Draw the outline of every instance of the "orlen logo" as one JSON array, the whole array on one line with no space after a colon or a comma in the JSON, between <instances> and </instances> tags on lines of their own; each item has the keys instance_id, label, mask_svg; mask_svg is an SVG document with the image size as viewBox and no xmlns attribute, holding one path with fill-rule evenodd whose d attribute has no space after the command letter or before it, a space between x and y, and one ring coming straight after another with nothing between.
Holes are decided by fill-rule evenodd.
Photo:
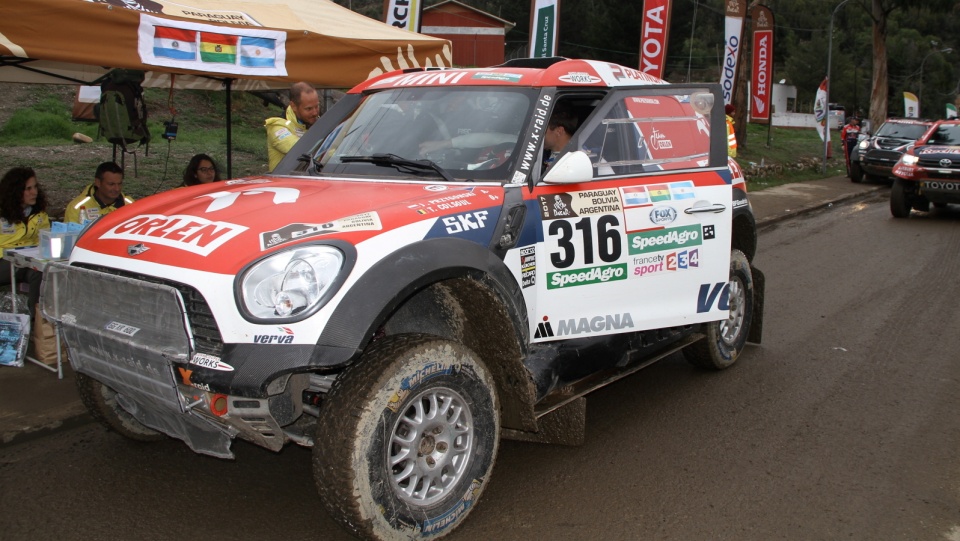
<instances>
[{"instance_id":1,"label":"orlen logo","mask_svg":"<svg viewBox=\"0 0 960 541\"><path fill-rule=\"evenodd\" d=\"M114 227L102 235L100 239L113 239L158 244L195 253L205 257L230 240L249 228L243 226L225 222L211 221L200 217L185 215L166 216L157 214L149 214L134 217Z\"/></svg>"},{"instance_id":2,"label":"orlen logo","mask_svg":"<svg viewBox=\"0 0 960 541\"><path fill-rule=\"evenodd\" d=\"M274 334L254 335L254 343L263 344L292 344L294 339L294 334L293 330L287 327L278 327L282 334Z\"/></svg>"},{"instance_id":3,"label":"orlen logo","mask_svg":"<svg viewBox=\"0 0 960 541\"><path fill-rule=\"evenodd\" d=\"M677 213L674 208L666 206L659 206L650 211L649 217L651 222L658 225L668 224L673 222L677 218Z\"/></svg>"},{"instance_id":4,"label":"orlen logo","mask_svg":"<svg viewBox=\"0 0 960 541\"><path fill-rule=\"evenodd\" d=\"M221 361L220 358L215 356L201 353L196 353L191 359L189 363L200 367L213 370L230 372L234 371L234 367Z\"/></svg>"}]
</instances>

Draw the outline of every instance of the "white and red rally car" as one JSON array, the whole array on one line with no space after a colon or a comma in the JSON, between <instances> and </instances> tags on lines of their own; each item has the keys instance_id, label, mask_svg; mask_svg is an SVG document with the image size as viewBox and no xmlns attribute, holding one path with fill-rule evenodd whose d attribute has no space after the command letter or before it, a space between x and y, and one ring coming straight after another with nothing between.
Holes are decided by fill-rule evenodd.
<instances>
[{"instance_id":1,"label":"white and red rally car","mask_svg":"<svg viewBox=\"0 0 960 541\"><path fill-rule=\"evenodd\" d=\"M747 341L759 342L764 277L750 264L757 248L756 229L741 171L728 159L721 87L713 83L673 85L616 64L555 58L518 60L490 69L414 69L384 74L353 89L319 120L271 175L179 189L140 200L98 220L79 238L68 265L52 265L46 274L44 312L61 323L82 396L94 416L131 439L180 438L197 452L227 458L235 436L276 451L289 442L312 447L318 491L333 517L358 536L379 539L435 538L449 532L465 518L489 480L500 437L572 444L583 441L585 394L680 349L697 366L719 369L734 364ZM545 156L545 140L552 140L551 115L562 108L576 133L558 156Z\"/></svg>"},{"instance_id":2,"label":"white and red rally car","mask_svg":"<svg viewBox=\"0 0 960 541\"><path fill-rule=\"evenodd\" d=\"M901 157L892 170L896 178L891 189L890 209L893 217L904 218L909 217L911 210L928 211L931 203L940 208L944 207L948 204L960 204L960 120L941 120L934 123Z\"/></svg>"}]
</instances>

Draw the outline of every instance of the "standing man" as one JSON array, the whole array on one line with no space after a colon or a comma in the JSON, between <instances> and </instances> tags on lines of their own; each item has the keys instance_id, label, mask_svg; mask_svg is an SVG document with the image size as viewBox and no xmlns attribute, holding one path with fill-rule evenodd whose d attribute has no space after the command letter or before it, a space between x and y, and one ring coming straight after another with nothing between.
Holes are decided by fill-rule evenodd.
<instances>
[{"instance_id":1,"label":"standing man","mask_svg":"<svg viewBox=\"0 0 960 541\"><path fill-rule=\"evenodd\" d=\"M860 131L859 119L855 117L849 118L847 123L841 130L841 139L843 143L844 153L847 169L849 174L851 156L857 145Z\"/></svg>"},{"instance_id":2,"label":"standing man","mask_svg":"<svg viewBox=\"0 0 960 541\"><path fill-rule=\"evenodd\" d=\"M278 164L305 132L315 123L320 113L319 97L317 91L312 86L305 82L299 82L292 85L290 89L290 102L286 110L285 118L273 117L266 120L267 143L269 162L269 170L273 171Z\"/></svg>"},{"instance_id":3,"label":"standing man","mask_svg":"<svg viewBox=\"0 0 960 541\"><path fill-rule=\"evenodd\" d=\"M64 222L84 223L86 221L92 221L121 207L135 201L122 193L122 188L124 172L122 168L114 162L104 162L97 167L93 183L87 186L79 196L69 203L65 210Z\"/></svg>"},{"instance_id":4,"label":"standing man","mask_svg":"<svg viewBox=\"0 0 960 541\"><path fill-rule=\"evenodd\" d=\"M737 142L735 132L733 115L735 114L735 107L732 103L725 105L725 116L727 131L727 137L728 155L735 158L737 155Z\"/></svg>"}]
</instances>

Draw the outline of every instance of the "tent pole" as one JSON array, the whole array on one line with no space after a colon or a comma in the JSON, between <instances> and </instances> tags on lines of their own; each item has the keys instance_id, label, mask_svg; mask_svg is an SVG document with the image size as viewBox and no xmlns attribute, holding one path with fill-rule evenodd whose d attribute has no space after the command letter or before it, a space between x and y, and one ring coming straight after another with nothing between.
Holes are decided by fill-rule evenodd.
<instances>
[{"instance_id":1,"label":"tent pole","mask_svg":"<svg viewBox=\"0 0 960 541\"><path fill-rule=\"evenodd\" d=\"M232 99L231 95L232 85L232 79L226 79L226 120L227 124L226 133L226 140L227 150L226 154L227 158L227 166L226 170L227 174L227 179L233 179L232 170Z\"/></svg>"}]
</instances>

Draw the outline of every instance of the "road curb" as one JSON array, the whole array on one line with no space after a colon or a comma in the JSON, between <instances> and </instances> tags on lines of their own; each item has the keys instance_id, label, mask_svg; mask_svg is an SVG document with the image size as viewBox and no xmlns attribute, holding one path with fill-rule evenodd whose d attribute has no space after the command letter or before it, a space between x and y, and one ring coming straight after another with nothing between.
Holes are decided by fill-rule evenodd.
<instances>
[{"instance_id":1,"label":"road curb","mask_svg":"<svg viewBox=\"0 0 960 541\"><path fill-rule=\"evenodd\" d=\"M862 191L841 196L830 200L806 207L798 209L779 215L756 221L756 225L758 229L765 228L783 221L807 214L842 203L847 203L853 200L874 196L885 188L884 186L875 186Z\"/></svg>"}]
</instances>

